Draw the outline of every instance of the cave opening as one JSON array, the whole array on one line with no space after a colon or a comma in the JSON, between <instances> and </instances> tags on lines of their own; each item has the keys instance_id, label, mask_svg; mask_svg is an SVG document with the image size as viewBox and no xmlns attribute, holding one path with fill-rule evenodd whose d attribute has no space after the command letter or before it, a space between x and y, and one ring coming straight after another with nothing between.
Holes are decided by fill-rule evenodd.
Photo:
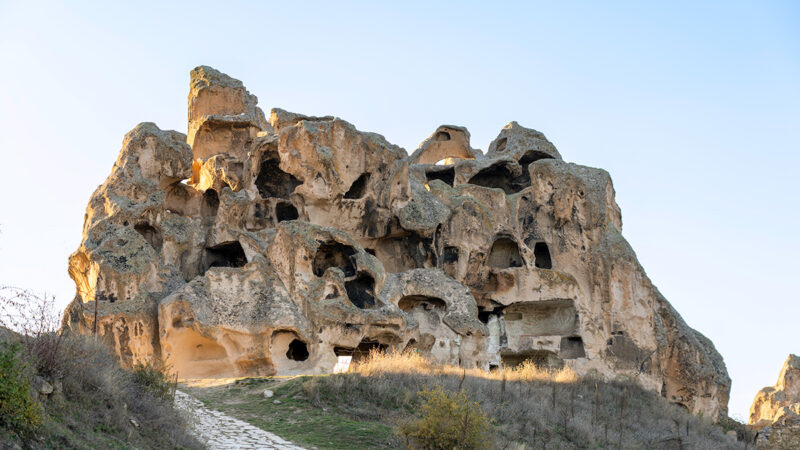
<instances>
[{"instance_id":1,"label":"cave opening","mask_svg":"<svg viewBox=\"0 0 800 450\"><path fill-rule=\"evenodd\" d=\"M201 210L201 214L206 217L212 217L216 216L219 206L220 200L217 192L213 189L207 189L203 195L203 200Z\"/></svg>"},{"instance_id":2,"label":"cave opening","mask_svg":"<svg viewBox=\"0 0 800 450\"><path fill-rule=\"evenodd\" d=\"M142 236L154 250L159 251L161 250L163 244L163 240L160 232L155 228L146 222L134 224L134 230Z\"/></svg>"},{"instance_id":3,"label":"cave opening","mask_svg":"<svg viewBox=\"0 0 800 450\"><path fill-rule=\"evenodd\" d=\"M427 182L429 183L433 180L440 180L446 184L452 187L454 184L455 175L455 171L453 167L443 170L432 170L427 172L426 175Z\"/></svg>"},{"instance_id":4,"label":"cave opening","mask_svg":"<svg viewBox=\"0 0 800 450\"><path fill-rule=\"evenodd\" d=\"M290 342L286 353L286 357L290 360L299 361L304 361L308 359L309 355L308 347L306 343L298 339L295 339Z\"/></svg>"},{"instance_id":5,"label":"cave opening","mask_svg":"<svg viewBox=\"0 0 800 450\"><path fill-rule=\"evenodd\" d=\"M357 277L351 280L345 282L345 288L349 299L354 305L360 309L366 309L373 308L375 304L374 288L375 282L372 276L365 272L359 272Z\"/></svg>"},{"instance_id":6,"label":"cave opening","mask_svg":"<svg viewBox=\"0 0 800 450\"><path fill-rule=\"evenodd\" d=\"M315 275L319 277L323 276L325 272L328 268L335 267L341 269L345 277L353 277L356 273L356 269L353 260L356 250L351 246L334 241L328 241L320 244L312 262L312 270Z\"/></svg>"},{"instance_id":7,"label":"cave opening","mask_svg":"<svg viewBox=\"0 0 800 450\"><path fill-rule=\"evenodd\" d=\"M554 159L546 153L534 150L529 150L531 151L526 152L519 161L520 167L522 165L523 171L527 171L528 165L536 161L544 159Z\"/></svg>"},{"instance_id":8,"label":"cave opening","mask_svg":"<svg viewBox=\"0 0 800 450\"><path fill-rule=\"evenodd\" d=\"M519 192L530 185L530 177L527 170L522 170L520 175L515 175L512 171L507 162L493 165L481 170L471 178L468 183L489 188L497 188L501 189L508 195Z\"/></svg>"},{"instance_id":9,"label":"cave opening","mask_svg":"<svg viewBox=\"0 0 800 450\"><path fill-rule=\"evenodd\" d=\"M544 242L537 242L534 247L535 267L545 269L552 269L552 261L549 250L548 245Z\"/></svg>"},{"instance_id":10,"label":"cave opening","mask_svg":"<svg viewBox=\"0 0 800 450\"><path fill-rule=\"evenodd\" d=\"M513 240L507 237L501 237L494 241L488 259L489 266L502 269L506 268L519 267L523 267L523 260L519 250L518 244Z\"/></svg>"},{"instance_id":11,"label":"cave opening","mask_svg":"<svg viewBox=\"0 0 800 450\"><path fill-rule=\"evenodd\" d=\"M292 175L280 169L280 160L276 152L267 152L262 157L258 174L256 178L255 183L257 189L262 198L267 198L271 197L287 199L294 191L296 187L302 184L299 180Z\"/></svg>"},{"instance_id":12,"label":"cave opening","mask_svg":"<svg viewBox=\"0 0 800 450\"><path fill-rule=\"evenodd\" d=\"M385 352L388 348L388 346L371 339L365 338L360 341L356 348L339 346L334 347L334 352L336 356L352 356L352 361L354 362L363 360L368 358L371 352Z\"/></svg>"},{"instance_id":13,"label":"cave opening","mask_svg":"<svg viewBox=\"0 0 800 450\"><path fill-rule=\"evenodd\" d=\"M420 306L426 311L437 310L446 310L446 304L443 300L439 298L420 295L409 295L401 298L398 303L398 307L405 312L408 312L417 307Z\"/></svg>"},{"instance_id":14,"label":"cave opening","mask_svg":"<svg viewBox=\"0 0 800 450\"><path fill-rule=\"evenodd\" d=\"M559 355L565 359L571 359L585 357L585 351L583 342L581 336L567 336L561 338Z\"/></svg>"},{"instance_id":15,"label":"cave opening","mask_svg":"<svg viewBox=\"0 0 800 450\"><path fill-rule=\"evenodd\" d=\"M371 173L363 173L353 182L348 190L343 197L346 199L358 199L363 198L366 193L366 188L368 183L370 179Z\"/></svg>"},{"instance_id":16,"label":"cave opening","mask_svg":"<svg viewBox=\"0 0 800 450\"><path fill-rule=\"evenodd\" d=\"M242 267L247 263L247 259L241 244L237 241L233 241L206 248L205 255L205 265L206 269L213 267Z\"/></svg>"},{"instance_id":17,"label":"cave opening","mask_svg":"<svg viewBox=\"0 0 800 450\"><path fill-rule=\"evenodd\" d=\"M438 142L451 140L451 136L449 132L445 131L440 131L435 134L434 140Z\"/></svg>"},{"instance_id":18,"label":"cave opening","mask_svg":"<svg viewBox=\"0 0 800 450\"><path fill-rule=\"evenodd\" d=\"M447 264L457 264L459 259L459 247L453 246L446 246L443 251L442 263Z\"/></svg>"},{"instance_id":19,"label":"cave opening","mask_svg":"<svg viewBox=\"0 0 800 450\"><path fill-rule=\"evenodd\" d=\"M277 221L280 222L284 221L295 220L299 218L299 213L295 206L288 202L282 201L276 203L275 208L275 213Z\"/></svg>"}]
</instances>

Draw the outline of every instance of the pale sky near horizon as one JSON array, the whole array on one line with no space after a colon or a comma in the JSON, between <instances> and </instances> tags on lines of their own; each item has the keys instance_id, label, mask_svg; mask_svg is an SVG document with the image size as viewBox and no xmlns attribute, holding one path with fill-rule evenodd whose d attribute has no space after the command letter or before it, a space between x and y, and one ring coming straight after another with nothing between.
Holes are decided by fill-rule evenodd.
<instances>
[{"instance_id":1,"label":"pale sky near horizon","mask_svg":"<svg viewBox=\"0 0 800 450\"><path fill-rule=\"evenodd\" d=\"M305 2L296 7L289 2L128 2L112 8L96 2L0 1L0 153L4 185L0 201L0 283L53 293L62 307L73 298L75 288L67 273L67 256L79 246L84 211L92 191L105 180L117 156L124 134L140 122L152 121L162 128L185 132L189 70L200 64L210 65L244 82L266 112L273 106L312 115L336 115L367 131L378 132L410 152L440 124L466 125L472 136L472 147L483 149L511 119L545 133L567 161L607 169L613 178L627 238L654 283L690 325L710 338L723 356L733 383L730 412L743 419L758 388L774 383L788 353L800 353L798 274L800 203L797 198L800 133L800 2L667 2L663 4L578 2L472 3Z\"/></svg>"}]
</instances>

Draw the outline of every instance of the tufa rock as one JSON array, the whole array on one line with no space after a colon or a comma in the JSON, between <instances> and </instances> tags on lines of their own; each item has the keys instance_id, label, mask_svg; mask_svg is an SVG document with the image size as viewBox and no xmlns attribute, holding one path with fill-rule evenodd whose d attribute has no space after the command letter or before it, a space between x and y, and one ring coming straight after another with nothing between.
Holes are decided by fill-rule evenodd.
<instances>
[{"instance_id":1,"label":"tufa rock","mask_svg":"<svg viewBox=\"0 0 800 450\"><path fill-rule=\"evenodd\" d=\"M622 221L610 176L606 171L566 162L543 134L513 122L503 129L485 154L471 146L466 128L441 125L410 155L378 134L363 132L336 116L310 117L273 108L267 119L241 82L204 65L191 71L188 136L141 123L125 137L120 155L107 181L95 191L87 208L81 245L70 258L69 271L78 291L65 316L64 328L90 334L94 328L127 366L159 360L171 365L181 378L330 373L341 359L358 360L374 349L415 349L440 362L488 369L529 360L542 367L570 367L578 373L634 380L695 412L715 417L726 414L730 382L723 361L711 342L686 324L652 284L621 233Z\"/></svg>"}]
</instances>

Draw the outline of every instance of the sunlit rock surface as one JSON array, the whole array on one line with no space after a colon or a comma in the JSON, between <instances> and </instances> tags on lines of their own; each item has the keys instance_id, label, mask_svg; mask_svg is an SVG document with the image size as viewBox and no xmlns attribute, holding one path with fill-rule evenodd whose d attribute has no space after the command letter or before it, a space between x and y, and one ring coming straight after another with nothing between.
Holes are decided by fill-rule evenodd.
<instances>
[{"instance_id":1,"label":"sunlit rock surface","mask_svg":"<svg viewBox=\"0 0 800 450\"><path fill-rule=\"evenodd\" d=\"M529 361L548 368L568 365L579 373L631 379L698 414L726 414L730 383L724 364L711 342L686 324L651 283L621 233L622 222L610 176L602 170L566 162L542 133L511 122L484 152L471 147L469 132L464 127L441 125L411 154L377 134L359 131L352 124L335 117L309 117L274 108L267 117L241 82L204 65L191 72L188 136L144 122L129 133L109 178L93 195L87 208L82 244L70 258L69 271L77 286L77 295L66 316L64 327L91 334L97 313L97 331L127 365L164 359L184 378L331 372L341 357L361 358L373 348L414 349L444 363L487 369Z\"/></svg>"}]
</instances>

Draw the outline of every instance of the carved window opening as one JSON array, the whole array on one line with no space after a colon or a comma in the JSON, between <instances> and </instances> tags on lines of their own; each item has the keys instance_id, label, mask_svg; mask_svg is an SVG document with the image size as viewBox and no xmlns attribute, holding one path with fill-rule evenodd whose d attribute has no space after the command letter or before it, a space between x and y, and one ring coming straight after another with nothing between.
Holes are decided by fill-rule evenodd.
<instances>
[{"instance_id":1,"label":"carved window opening","mask_svg":"<svg viewBox=\"0 0 800 450\"><path fill-rule=\"evenodd\" d=\"M523 266L523 261L519 249L518 244L510 238L503 237L494 241L489 255L488 262L488 266L502 269Z\"/></svg>"},{"instance_id":2,"label":"carved window opening","mask_svg":"<svg viewBox=\"0 0 800 450\"><path fill-rule=\"evenodd\" d=\"M220 202L218 194L214 189L208 189L203 193L203 198L202 209L201 214L206 217L216 217Z\"/></svg>"},{"instance_id":3,"label":"carved window opening","mask_svg":"<svg viewBox=\"0 0 800 450\"><path fill-rule=\"evenodd\" d=\"M446 303L440 298L417 295L409 295L411 296L406 296L400 299L397 306L403 311L408 312L417 307L420 307L426 311L437 310L446 311Z\"/></svg>"},{"instance_id":4,"label":"carved window opening","mask_svg":"<svg viewBox=\"0 0 800 450\"><path fill-rule=\"evenodd\" d=\"M284 221L295 220L299 218L299 214L297 210L294 205L288 202L278 202L275 206L275 210L276 218L278 222Z\"/></svg>"},{"instance_id":5,"label":"carved window opening","mask_svg":"<svg viewBox=\"0 0 800 450\"><path fill-rule=\"evenodd\" d=\"M445 131L440 131L438 132L437 132L434 138L434 140L438 142L451 140L451 136L449 132Z\"/></svg>"},{"instance_id":6,"label":"carved window opening","mask_svg":"<svg viewBox=\"0 0 800 450\"><path fill-rule=\"evenodd\" d=\"M160 252L163 244L163 240L159 231L146 222L134 224L134 230L142 236L155 251Z\"/></svg>"},{"instance_id":7,"label":"carved window opening","mask_svg":"<svg viewBox=\"0 0 800 450\"><path fill-rule=\"evenodd\" d=\"M338 346L334 347L334 352L336 356L352 356L352 361L354 362L367 359L372 352L384 352L388 349L387 345L379 343L378 341L365 338L363 338L356 348Z\"/></svg>"},{"instance_id":8,"label":"carved window opening","mask_svg":"<svg viewBox=\"0 0 800 450\"><path fill-rule=\"evenodd\" d=\"M545 269L552 269L552 260L550 254L549 249L546 243L542 242L539 242L535 244L534 250L535 262L535 267Z\"/></svg>"},{"instance_id":9,"label":"carved window opening","mask_svg":"<svg viewBox=\"0 0 800 450\"><path fill-rule=\"evenodd\" d=\"M527 170L522 170L519 175L515 175L507 163L499 163L483 169L471 178L468 183L489 188L497 188L501 189L508 195L519 192L530 185L530 178Z\"/></svg>"},{"instance_id":10,"label":"carved window opening","mask_svg":"<svg viewBox=\"0 0 800 450\"><path fill-rule=\"evenodd\" d=\"M349 299L354 305L360 309L367 309L375 307L375 299L374 288L375 282L372 276L365 272L359 272L358 276L351 280L345 282L345 288Z\"/></svg>"},{"instance_id":11,"label":"carved window opening","mask_svg":"<svg viewBox=\"0 0 800 450\"><path fill-rule=\"evenodd\" d=\"M366 188L370 179L371 173L363 173L352 183L349 189L344 196L345 199L358 199L363 198L366 193Z\"/></svg>"},{"instance_id":12,"label":"carved window opening","mask_svg":"<svg viewBox=\"0 0 800 450\"><path fill-rule=\"evenodd\" d=\"M455 171L452 167L445 170L432 170L426 173L426 178L428 183L434 180L440 180L446 184L452 187L454 184L455 175Z\"/></svg>"},{"instance_id":13,"label":"carved window opening","mask_svg":"<svg viewBox=\"0 0 800 450\"><path fill-rule=\"evenodd\" d=\"M506 148L507 142L507 138L503 137L504 138L499 139L496 145L495 150L497 152L504 152Z\"/></svg>"},{"instance_id":14,"label":"carved window opening","mask_svg":"<svg viewBox=\"0 0 800 450\"><path fill-rule=\"evenodd\" d=\"M287 199L294 191L296 187L302 184L299 180L292 175L280 169L280 160L277 153L267 152L262 157L258 174L255 183L257 189L262 198L267 198L271 197Z\"/></svg>"},{"instance_id":15,"label":"carved window opening","mask_svg":"<svg viewBox=\"0 0 800 450\"><path fill-rule=\"evenodd\" d=\"M523 167L523 171L527 171L528 165L536 161L544 159L554 159L549 154L542 152L534 150L530 150L523 155L523 157L519 160L519 164Z\"/></svg>"},{"instance_id":16,"label":"carved window opening","mask_svg":"<svg viewBox=\"0 0 800 450\"><path fill-rule=\"evenodd\" d=\"M329 241L320 244L314 257L312 264L312 270L315 275L319 277L323 276L325 272L328 268L335 267L341 269L345 277L353 277L356 273L356 268L353 261L354 256L356 252L352 246L346 245L333 241Z\"/></svg>"},{"instance_id":17,"label":"carved window opening","mask_svg":"<svg viewBox=\"0 0 800 450\"><path fill-rule=\"evenodd\" d=\"M306 343L298 339L294 339L289 345L286 353L286 357L290 360L299 361L304 361L308 359L309 355L308 347Z\"/></svg>"},{"instance_id":18,"label":"carved window opening","mask_svg":"<svg viewBox=\"0 0 800 450\"><path fill-rule=\"evenodd\" d=\"M213 267L242 267L247 263L247 259L241 244L237 241L225 243L212 247L206 248L205 257L205 265L206 269Z\"/></svg>"},{"instance_id":19,"label":"carved window opening","mask_svg":"<svg viewBox=\"0 0 800 450\"><path fill-rule=\"evenodd\" d=\"M565 359L571 359L585 357L585 351L583 341L580 336L561 337L559 356Z\"/></svg>"}]
</instances>

